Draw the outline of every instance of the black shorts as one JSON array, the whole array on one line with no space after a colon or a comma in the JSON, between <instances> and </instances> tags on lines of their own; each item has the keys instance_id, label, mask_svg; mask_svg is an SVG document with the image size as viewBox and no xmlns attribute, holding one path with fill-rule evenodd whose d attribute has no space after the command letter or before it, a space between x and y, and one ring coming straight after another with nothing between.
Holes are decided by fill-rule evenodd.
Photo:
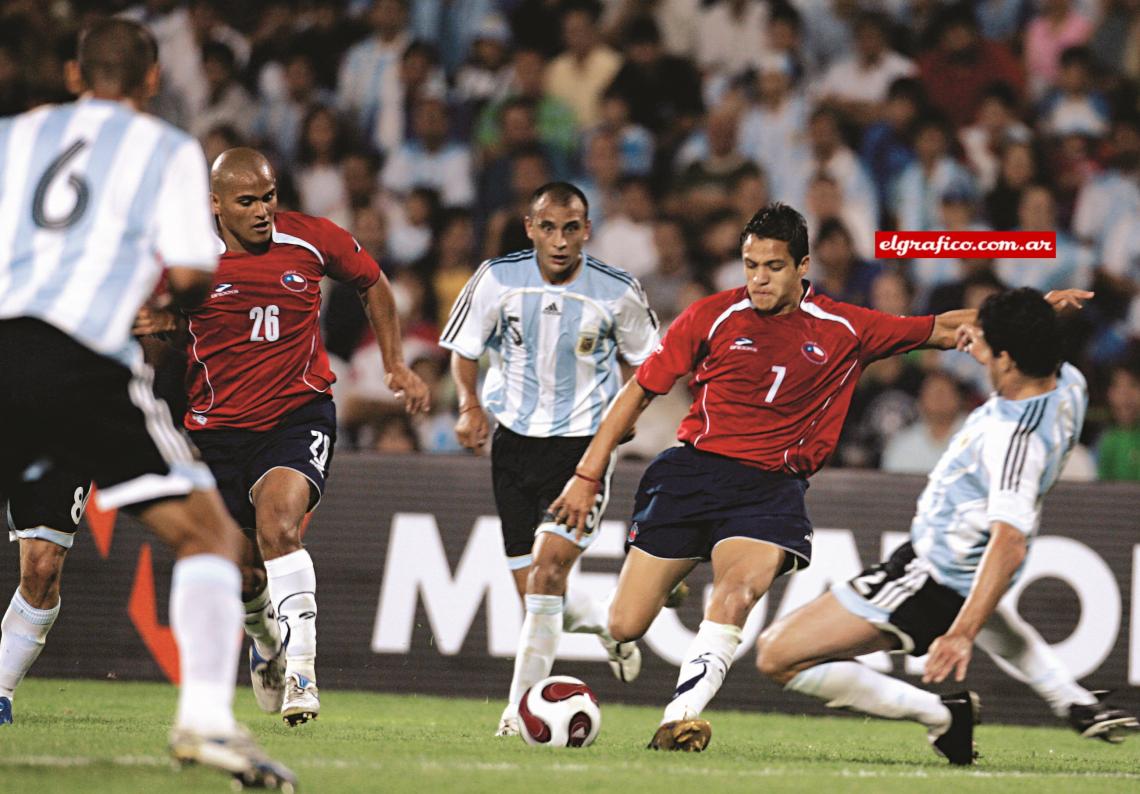
<instances>
[{"instance_id":1,"label":"black shorts","mask_svg":"<svg viewBox=\"0 0 1140 794\"><path fill-rule=\"evenodd\" d=\"M584 549L591 543L608 501L610 485L616 454L612 456L595 501L595 507L586 518L586 531L580 541L574 539L572 532L554 522L546 512L547 507L560 495L593 437L555 437L543 438L522 436L500 425L492 437L492 474L494 495L501 523L505 550L510 569L515 570L530 566L536 531L548 531L566 538Z\"/></svg>"},{"instance_id":2,"label":"black shorts","mask_svg":"<svg viewBox=\"0 0 1140 794\"><path fill-rule=\"evenodd\" d=\"M735 537L750 538L780 547L787 552L780 574L804 568L810 564L813 528L807 515L804 496L809 484L804 479L758 469L727 457L700 451L688 445L668 448L654 459L644 473L636 494L632 522L626 544L659 558L709 560L713 549L720 541Z\"/></svg>"},{"instance_id":3,"label":"black shorts","mask_svg":"<svg viewBox=\"0 0 1140 794\"><path fill-rule=\"evenodd\" d=\"M277 425L266 431L227 429L191 431L191 436L214 475L227 509L242 529L251 530L257 526L252 501L252 491L257 482L273 468L287 468L298 472L310 481L310 511L317 506L323 493L336 441L336 417L334 404L330 396L321 397L285 415Z\"/></svg>"},{"instance_id":4,"label":"black shorts","mask_svg":"<svg viewBox=\"0 0 1140 794\"><path fill-rule=\"evenodd\" d=\"M8 500L7 519L10 540L33 539L50 541L64 548L72 548L76 531L91 493L90 482L63 467L55 466L33 481L19 481L14 484Z\"/></svg>"},{"instance_id":5,"label":"black shorts","mask_svg":"<svg viewBox=\"0 0 1140 794\"><path fill-rule=\"evenodd\" d=\"M97 502L102 509L112 509L189 494L193 490L214 487L208 469L195 458L194 450L174 424L164 403L153 396L151 370L140 361L130 367L97 353L52 326L31 318L0 320L0 415L5 418L0 456L0 493L19 495L20 482L33 483L58 467L77 483L93 480L98 484Z\"/></svg>"},{"instance_id":6,"label":"black shorts","mask_svg":"<svg viewBox=\"0 0 1140 794\"><path fill-rule=\"evenodd\" d=\"M956 618L965 600L959 593L935 581L931 575L932 568L925 560L916 556L911 543L907 542L896 549L886 561L870 567L849 581L833 585L832 592L846 609L899 639L901 651L918 657L926 654L932 641L946 632Z\"/></svg>"}]
</instances>

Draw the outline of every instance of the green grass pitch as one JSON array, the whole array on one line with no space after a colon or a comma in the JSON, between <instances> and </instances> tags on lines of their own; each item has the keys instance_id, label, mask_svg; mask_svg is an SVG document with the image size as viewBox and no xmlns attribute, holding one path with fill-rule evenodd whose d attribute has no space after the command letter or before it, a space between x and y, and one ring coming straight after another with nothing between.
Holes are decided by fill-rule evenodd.
<instances>
[{"instance_id":1,"label":"green grass pitch","mask_svg":"<svg viewBox=\"0 0 1140 794\"><path fill-rule=\"evenodd\" d=\"M298 772L301 792L492 792L693 792L904 792L925 791L1140 792L1140 735L1119 746L1081 739L1065 729L983 725L976 732L983 759L972 769L950 768L927 747L923 730L912 724L846 717L820 718L709 710L714 729L712 744L704 754L659 754L643 749L659 719L657 709L603 703L603 724L598 742L592 748L553 750L526 747L520 739L495 739L493 733L502 704L496 702L325 690L322 694L323 715L318 721L289 730L278 718L258 712L249 691L238 689L237 713L270 751ZM198 767L173 772L164 745L175 704L175 689L167 685L30 678L23 683L15 703L16 725L0 728L0 790L41 794L60 792L227 792L226 778Z\"/></svg>"}]
</instances>

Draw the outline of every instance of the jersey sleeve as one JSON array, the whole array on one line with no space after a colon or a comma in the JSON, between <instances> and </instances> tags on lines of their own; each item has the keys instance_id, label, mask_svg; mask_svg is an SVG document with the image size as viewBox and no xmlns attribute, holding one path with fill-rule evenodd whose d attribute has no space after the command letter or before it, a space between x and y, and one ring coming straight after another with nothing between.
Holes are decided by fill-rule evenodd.
<instances>
[{"instance_id":1,"label":"jersey sleeve","mask_svg":"<svg viewBox=\"0 0 1140 794\"><path fill-rule=\"evenodd\" d=\"M188 137L174 152L163 176L156 199L155 228L155 249L165 267L184 267L212 271L216 270L219 251L213 216L210 205L207 168L204 156L196 140Z\"/></svg>"},{"instance_id":2,"label":"jersey sleeve","mask_svg":"<svg viewBox=\"0 0 1140 794\"><path fill-rule=\"evenodd\" d=\"M379 265L362 247L351 234L331 221L320 219L321 246L325 261L326 272L333 279L353 286L360 290L366 289L376 283L380 276L381 270Z\"/></svg>"},{"instance_id":3,"label":"jersey sleeve","mask_svg":"<svg viewBox=\"0 0 1140 794\"><path fill-rule=\"evenodd\" d=\"M615 310L615 333L618 349L625 361L634 366L642 364L650 355L659 342L659 324L656 316L649 305L647 297L639 282L634 278L632 285L622 295Z\"/></svg>"},{"instance_id":4,"label":"jersey sleeve","mask_svg":"<svg viewBox=\"0 0 1140 794\"><path fill-rule=\"evenodd\" d=\"M678 378L692 371L697 362L704 336L704 327L695 308L698 304L691 304L672 323L663 339L641 365L637 373L637 381L648 392L663 394L669 391Z\"/></svg>"},{"instance_id":5,"label":"jersey sleeve","mask_svg":"<svg viewBox=\"0 0 1140 794\"><path fill-rule=\"evenodd\" d=\"M485 262L470 279L454 303L440 338L440 346L453 351L468 359L478 359L484 351L498 323L498 311L500 288L491 271L490 262Z\"/></svg>"},{"instance_id":6,"label":"jersey sleeve","mask_svg":"<svg viewBox=\"0 0 1140 794\"><path fill-rule=\"evenodd\" d=\"M1003 521L1029 536L1036 529L1039 518L1039 487L1046 462L1046 452L1044 443L1034 430L1045 407L1038 402L1037 407L1028 407L1018 423L1006 425L1001 432L988 433L984 442L983 455L989 477L989 486L986 513L986 522Z\"/></svg>"},{"instance_id":7,"label":"jersey sleeve","mask_svg":"<svg viewBox=\"0 0 1140 794\"><path fill-rule=\"evenodd\" d=\"M879 359L906 352L920 346L930 338L934 325L934 315L912 316L899 316L861 307L844 305L844 315L851 320L860 343L860 359L864 364Z\"/></svg>"}]
</instances>

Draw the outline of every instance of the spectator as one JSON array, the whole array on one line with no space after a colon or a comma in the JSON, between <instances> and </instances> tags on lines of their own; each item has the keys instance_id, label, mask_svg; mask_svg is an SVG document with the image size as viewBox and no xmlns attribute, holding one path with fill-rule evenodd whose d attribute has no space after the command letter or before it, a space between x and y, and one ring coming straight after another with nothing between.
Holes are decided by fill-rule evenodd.
<instances>
[{"instance_id":1,"label":"spectator","mask_svg":"<svg viewBox=\"0 0 1140 794\"><path fill-rule=\"evenodd\" d=\"M1073 233L1083 242L1091 244L1101 257L1104 253L1108 234L1116 225L1118 220L1125 218L1132 220L1140 218L1140 138L1129 120L1123 120L1114 124L1110 144L1112 153L1107 160L1105 170L1097 175L1081 188L1076 200L1072 225Z\"/></svg>"},{"instance_id":2,"label":"spectator","mask_svg":"<svg viewBox=\"0 0 1140 794\"><path fill-rule=\"evenodd\" d=\"M621 162L619 142L616 134L608 130L598 130L589 140L584 163L586 172L577 184L587 197L590 210L590 218L595 234L600 233L608 216L614 212L619 202L618 189L621 173Z\"/></svg>"},{"instance_id":3,"label":"spectator","mask_svg":"<svg viewBox=\"0 0 1140 794\"><path fill-rule=\"evenodd\" d=\"M972 176L949 153L953 137L946 120L934 112L917 121L913 129L912 144L916 158L897 179L893 191L892 211L897 228L911 230L933 230L945 228L945 222L941 212L942 195L952 189L961 192L973 193Z\"/></svg>"},{"instance_id":4,"label":"spectator","mask_svg":"<svg viewBox=\"0 0 1140 794\"><path fill-rule=\"evenodd\" d=\"M448 141L449 117L447 107L441 99L423 97L417 103L414 111L413 126L415 140L402 145L387 162L381 174L382 185L398 195L406 195L413 187L427 187L438 191L443 207L470 206L475 196L470 152L466 145Z\"/></svg>"},{"instance_id":5,"label":"spectator","mask_svg":"<svg viewBox=\"0 0 1140 794\"><path fill-rule=\"evenodd\" d=\"M529 214L531 197L536 189L553 179L544 153L536 147L519 149L511 158L511 180L512 198L510 203L492 213L488 222L484 239L484 259L492 259L511 252L531 248L533 244L527 235L523 219ZM590 203L591 216L595 213L594 205Z\"/></svg>"},{"instance_id":6,"label":"spectator","mask_svg":"<svg viewBox=\"0 0 1140 794\"><path fill-rule=\"evenodd\" d=\"M952 437L963 424L965 417L961 387L951 376L939 371L928 372L922 382L917 403L919 417L918 421L894 435L887 443L883 451L881 470L892 473L929 474L947 448Z\"/></svg>"},{"instance_id":7,"label":"spectator","mask_svg":"<svg viewBox=\"0 0 1140 794\"><path fill-rule=\"evenodd\" d=\"M249 110L254 100L237 80L235 59L232 49L219 42L209 42L203 47L202 63L207 89L203 106L193 118L188 131L200 140L215 126L230 125L247 137L253 128Z\"/></svg>"},{"instance_id":8,"label":"spectator","mask_svg":"<svg viewBox=\"0 0 1140 794\"><path fill-rule=\"evenodd\" d=\"M474 225L472 215L467 209L445 209L439 214L434 231L435 244L426 257L417 264L417 269L423 274L431 292L431 302L436 308L435 319L439 327L443 327L451 309L463 288L478 266Z\"/></svg>"},{"instance_id":9,"label":"spectator","mask_svg":"<svg viewBox=\"0 0 1140 794\"><path fill-rule=\"evenodd\" d=\"M911 143L910 131L925 109L925 94L920 83L914 78L900 78L892 83L888 90L882 120L871 124L864 132L860 148L860 159L874 182L880 207L890 207L890 190L904 170L913 162L915 155Z\"/></svg>"},{"instance_id":10,"label":"spectator","mask_svg":"<svg viewBox=\"0 0 1140 794\"><path fill-rule=\"evenodd\" d=\"M648 180L643 177L627 176L619 184L619 200L617 210L607 221L603 229L595 234L588 245L589 253L605 262L621 262L623 268L640 280L658 267L658 253L655 244L654 220L656 215L655 201Z\"/></svg>"},{"instance_id":11,"label":"spectator","mask_svg":"<svg viewBox=\"0 0 1140 794\"><path fill-rule=\"evenodd\" d=\"M657 218L653 225L652 247L655 255L656 269L639 278L646 293L650 307L656 312L662 326L667 327L672 321L690 302L686 297L686 291L692 282L689 251L683 225L677 217L663 216Z\"/></svg>"},{"instance_id":12,"label":"spectator","mask_svg":"<svg viewBox=\"0 0 1140 794\"><path fill-rule=\"evenodd\" d=\"M1039 110L1040 126L1043 132L1053 136L1078 135L1093 138L1102 138L1110 131L1110 111L1107 100L1101 93L1092 90L1092 54L1086 47L1070 47L1061 54L1059 72L1055 88L1047 90Z\"/></svg>"},{"instance_id":13,"label":"spectator","mask_svg":"<svg viewBox=\"0 0 1140 794\"><path fill-rule=\"evenodd\" d=\"M1019 229L1026 231L1054 231L1056 235L1056 257L1052 259L1000 258L995 261L995 271L1001 280L1011 287L1030 286L1042 292L1068 288L1087 289L1092 283L1092 252L1063 231L1057 228L1055 198L1047 186L1035 184L1027 187L1023 192L1019 209Z\"/></svg>"},{"instance_id":14,"label":"spectator","mask_svg":"<svg viewBox=\"0 0 1140 794\"><path fill-rule=\"evenodd\" d=\"M652 0L648 4L642 0L619 0L607 3L602 20L607 39L614 42L623 41L627 24L642 14L651 13L661 33L664 49L669 55L694 60L700 41L699 25L701 0Z\"/></svg>"},{"instance_id":15,"label":"spectator","mask_svg":"<svg viewBox=\"0 0 1140 794\"><path fill-rule=\"evenodd\" d=\"M655 138L648 129L631 121L629 104L623 95L612 85L602 97L602 121L600 126L612 131L618 136L622 173L640 176L648 176L653 168L656 146Z\"/></svg>"},{"instance_id":16,"label":"spectator","mask_svg":"<svg viewBox=\"0 0 1140 794\"><path fill-rule=\"evenodd\" d=\"M490 101L507 93L511 78L511 70L509 58L510 31L505 20L497 14L491 14L483 18L475 30L471 44L471 53L467 60L458 70L455 80L454 99L463 110L464 130L471 127L480 110Z\"/></svg>"},{"instance_id":17,"label":"spectator","mask_svg":"<svg viewBox=\"0 0 1140 794\"><path fill-rule=\"evenodd\" d=\"M856 256L850 234L838 218L830 218L822 222L814 242L812 262L813 284L820 292L836 300L868 307L871 287L881 268Z\"/></svg>"},{"instance_id":18,"label":"spectator","mask_svg":"<svg viewBox=\"0 0 1140 794\"><path fill-rule=\"evenodd\" d=\"M697 29L696 64L704 74L712 78L732 79L757 66L761 54L766 51L766 32L768 16L768 4L757 0L717 0L711 3L705 3L696 22Z\"/></svg>"},{"instance_id":19,"label":"spectator","mask_svg":"<svg viewBox=\"0 0 1140 794\"><path fill-rule=\"evenodd\" d=\"M424 42L414 41L409 45L402 55L397 68L385 70L380 85L381 102L375 133L372 141L375 148L387 155L394 153L415 134L408 122L414 114L414 109L421 99L444 101L446 97L446 82L442 71L438 64L438 55L434 47Z\"/></svg>"},{"instance_id":20,"label":"spectator","mask_svg":"<svg viewBox=\"0 0 1140 794\"><path fill-rule=\"evenodd\" d=\"M1090 42L1090 48L1099 66L1134 80L1140 79L1140 0L1108 0L1104 3L1103 14Z\"/></svg>"},{"instance_id":21,"label":"spectator","mask_svg":"<svg viewBox=\"0 0 1140 794\"><path fill-rule=\"evenodd\" d=\"M534 48L518 47L513 55L508 86L504 97L493 101L484 108L476 124L475 139L482 151L494 151L499 146L501 138L500 116L503 103L516 96L534 103L538 136L543 145L566 162L573 157L578 147L577 121L573 111L567 104L545 92L545 77L546 61L541 52Z\"/></svg>"},{"instance_id":22,"label":"spectator","mask_svg":"<svg viewBox=\"0 0 1140 794\"><path fill-rule=\"evenodd\" d=\"M770 181L770 191L775 198L786 196L794 190L795 162L805 156L808 121L808 104L802 93L793 89L793 66L790 58L782 54L772 54L763 58L759 64L755 82L757 101L747 109L741 119L738 135L738 143L741 153L763 168Z\"/></svg>"},{"instance_id":23,"label":"spectator","mask_svg":"<svg viewBox=\"0 0 1140 794\"><path fill-rule=\"evenodd\" d=\"M919 57L921 78L932 106L944 113L956 129L974 118L987 86L996 81L1007 83L1020 95L1024 87L1024 79L1020 65L1005 44L981 38L971 12L964 5L946 7L935 22L936 47Z\"/></svg>"},{"instance_id":24,"label":"spectator","mask_svg":"<svg viewBox=\"0 0 1140 794\"><path fill-rule=\"evenodd\" d=\"M333 93L327 89L318 85L312 56L303 52L297 52L288 56L284 68L284 91L280 96L263 98L254 121L252 134L284 159L285 163L292 164L297 156L303 122L306 114L313 105L333 106L335 101Z\"/></svg>"},{"instance_id":25,"label":"spectator","mask_svg":"<svg viewBox=\"0 0 1140 794\"><path fill-rule=\"evenodd\" d=\"M804 206L804 214L808 227L809 239L813 239L818 235L823 223L830 219L835 219L842 222L852 241L857 255L864 259L874 259L874 227L868 224L865 215L856 205L846 202L838 182L826 173L820 172L811 180Z\"/></svg>"},{"instance_id":26,"label":"spectator","mask_svg":"<svg viewBox=\"0 0 1140 794\"><path fill-rule=\"evenodd\" d=\"M414 38L431 44L442 56L442 63L448 75L455 75L467 57L483 23L495 14L497 4L492 0L416 0L412 3L411 26ZM506 24L503 20L494 24L502 29L500 36L506 33Z\"/></svg>"},{"instance_id":27,"label":"spectator","mask_svg":"<svg viewBox=\"0 0 1140 794\"><path fill-rule=\"evenodd\" d=\"M433 225L440 208L438 192L431 188L417 186L398 202L390 206L388 215L389 237L389 250L394 261L398 267L407 267L425 255L431 246Z\"/></svg>"},{"instance_id":28,"label":"spectator","mask_svg":"<svg viewBox=\"0 0 1140 794\"><path fill-rule=\"evenodd\" d=\"M343 112L350 113L357 131L366 141L374 138L381 108L381 87L385 81L385 74L391 69L396 69L411 39L408 30L408 0L375 0L368 15L373 32L370 37L350 48L343 58L337 86L338 105Z\"/></svg>"},{"instance_id":29,"label":"spectator","mask_svg":"<svg viewBox=\"0 0 1140 794\"><path fill-rule=\"evenodd\" d=\"M897 80L916 76L917 68L914 62L889 47L890 20L880 12L862 12L855 21L855 51L852 55L838 59L830 66L814 88L814 95L817 101L832 102L850 118L863 126L883 119L890 86Z\"/></svg>"},{"instance_id":30,"label":"spectator","mask_svg":"<svg viewBox=\"0 0 1140 794\"><path fill-rule=\"evenodd\" d=\"M748 167L737 173L729 184L729 205L736 214L741 228L743 228L758 209L769 203L769 192L766 178L763 172L756 166L750 163Z\"/></svg>"},{"instance_id":31,"label":"spectator","mask_svg":"<svg viewBox=\"0 0 1140 794\"><path fill-rule=\"evenodd\" d=\"M501 105L501 134L498 145L493 149L485 152L479 189L480 205L483 212L489 214L510 203L513 198L512 172L514 155L524 150L540 151L553 172L560 176L565 175L567 166L541 144L537 130L536 107L531 99L519 96L510 99Z\"/></svg>"},{"instance_id":32,"label":"spectator","mask_svg":"<svg viewBox=\"0 0 1140 794\"><path fill-rule=\"evenodd\" d=\"M960 130L958 138L964 151L967 163L977 177L979 187L985 191L991 190L996 184L1001 166L1000 155L1003 145L1010 141L1026 142L1032 139L1032 131L1017 117L1017 99L1012 88L1005 83L993 83L985 89L973 124Z\"/></svg>"},{"instance_id":33,"label":"spectator","mask_svg":"<svg viewBox=\"0 0 1140 794\"><path fill-rule=\"evenodd\" d=\"M1140 481L1140 361L1134 349L1131 355L1124 361L1112 367L1108 392L1108 402L1111 413L1112 423L1101 435L1097 446L1097 465L1099 478L1103 480Z\"/></svg>"},{"instance_id":34,"label":"spectator","mask_svg":"<svg viewBox=\"0 0 1140 794\"><path fill-rule=\"evenodd\" d=\"M310 110L302 125L302 137L298 157L297 184L300 195L302 212L323 218L332 213L343 212L347 205L347 196L340 167L340 161L350 148L349 134L332 108L318 106Z\"/></svg>"},{"instance_id":35,"label":"spectator","mask_svg":"<svg viewBox=\"0 0 1140 794\"><path fill-rule=\"evenodd\" d=\"M1040 170L1036 150L1030 141L1007 140L1000 151L1000 167L997 181L992 190L985 196L984 206L986 219L993 228L999 230L1007 230L1018 226L1018 209L1024 189L1030 184L1039 178Z\"/></svg>"},{"instance_id":36,"label":"spectator","mask_svg":"<svg viewBox=\"0 0 1140 794\"><path fill-rule=\"evenodd\" d=\"M602 42L597 29L598 11L596 5L588 0L577 0L566 5L561 21L565 51L549 63L546 74L546 89L550 95L565 102L574 111L579 129L587 129L597 124L600 119L600 101L602 95L622 66L622 57Z\"/></svg>"},{"instance_id":37,"label":"spectator","mask_svg":"<svg viewBox=\"0 0 1140 794\"><path fill-rule=\"evenodd\" d=\"M675 184L691 211L698 216L729 206L729 189L734 181L745 173L754 171L756 167L739 152L736 145L737 119L735 111L722 107L710 111L704 126L683 149L690 152L689 156L699 155L694 161L689 163L678 176Z\"/></svg>"},{"instance_id":38,"label":"spectator","mask_svg":"<svg viewBox=\"0 0 1140 794\"><path fill-rule=\"evenodd\" d=\"M1087 43L1093 34L1093 23L1077 9L1070 0L1042 0L1039 13L1032 18L1025 32L1024 48L1026 71L1029 76L1029 93L1031 98L1039 100L1057 79L1062 54L1066 49Z\"/></svg>"}]
</instances>

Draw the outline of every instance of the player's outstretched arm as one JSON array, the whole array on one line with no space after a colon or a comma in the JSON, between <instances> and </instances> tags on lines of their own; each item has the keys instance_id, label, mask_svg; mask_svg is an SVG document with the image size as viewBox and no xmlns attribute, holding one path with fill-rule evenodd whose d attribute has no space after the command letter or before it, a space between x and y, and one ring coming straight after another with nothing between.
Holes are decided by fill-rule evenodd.
<instances>
[{"instance_id":1,"label":"player's outstretched arm","mask_svg":"<svg viewBox=\"0 0 1140 794\"><path fill-rule=\"evenodd\" d=\"M451 355L451 372L458 391L459 415L455 427L456 436L461 445L477 454L482 454L489 434L489 425L485 414L479 401L477 390L478 360L467 358L453 351Z\"/></svg>"},{"instance_id":2,"label":"player's outstretched arm","mask_svg":"<svg viewBox=\"0 0 1140 794\"><path fill-rule=\"evenodd\" d=\"M377 281L360 293L369 320L378 341L386 374L386 384L403 403L408 414L414 414L427 411L430 406L430 395L426 384L404 363L400 325L390 285L385 275L381 273Z\"/></svg>"},{"instance_id":3,"label":"player's outstretched arm","mask_svg":"<svg viewBox=\"0 0 1140 794\"><path fill-rule=\"evenodd\" d=\"M958 329L964 325L971 326L976 324L977 311L972 309L961 309L945 312L936 316L930 337L922 347L945 349L951 349L959 344ZM1057 312L1061 314L1082 308L1084 301L1094 298L1094 292L1076 289L1053 290L1043 296Z\"/></svg>"},{"instance_id":4,"label":"player's outstretched arm","mask_svg":"<svg viewBox=\"0 0 1140 794\"><path fill-rule=\"evenodd\" d=\"M956 681L963 682L971 658L974 639L996 608L1009 586L1013 576L1024 560L1027 552L1027 537L1014 526L996 520L992 526L992 532L970 593L950 628L931 644L923 679L924 683L942 683L952 672Z\"/></svg>"},{"instance_id":5,"label":"player's outstretched arm","mask_svg":"<svg viewBox=\"0 0 1140 794\"><path fill-rule=\"evenodd\" d=\"M587 515L593 507L596 494L612 453L656 395L645 390L634 376L628 380L608 409L597 432L579 462L575 474L566 484L560 495L548 508L558 522L575 529L576 536L580 538L585 526Z\"/></svg>"}]
</instances>

